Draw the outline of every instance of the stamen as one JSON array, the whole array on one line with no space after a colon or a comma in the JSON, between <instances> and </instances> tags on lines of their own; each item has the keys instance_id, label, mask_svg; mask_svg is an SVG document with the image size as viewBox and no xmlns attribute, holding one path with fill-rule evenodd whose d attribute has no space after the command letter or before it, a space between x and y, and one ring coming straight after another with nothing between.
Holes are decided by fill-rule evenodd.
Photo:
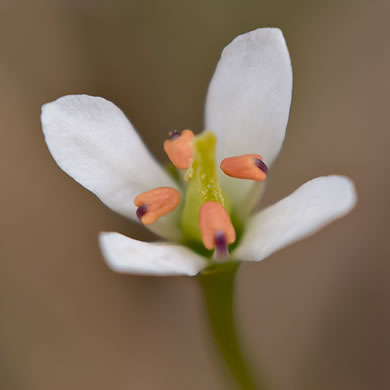
<instances>
[{"instance_id":1,"label":"stamen","mask_svg":"<svg viewBox=\"0 0 390 390\"><path fill-rule=\"evenodd\" d=\"M260 159L258 158L253 159L255 160L255 165L262 171L266 174L268 173L268 168L266 164Z\"/></svg>"},{"instance_id":2,"label":"stamen","mask_svg":"<svg viewBox=\"0 0 390 390\"><path fill-rule=\"evenodd\" d=\"M236 178L252 180L257 181L263 181L267 178L268 169L266 165L263 161L261 156L256 154L247 154L241 156L226 158L221 162L220 167L226 175Z\"/></svg>"},{"instance_id":3,"label":"stamen","mask_svg":"<svg viewBox=\"0 0 390 390\"><path fill-rule=\"evenodd\" d=\"M159 187L143 193L135 197L134 203L137 208L136 214L139 220L144 224L151 224L163 216L174 210L178 205L180 201L180 193L176 189L168 187Z\"/></svg>"},{"instance_id":4,"label":"stamen","mask_svg":"<svg viewBox=\"0 0 390 390\"><path fill-rule=\"evenodd\" d=\"M141 223L141 221L142 217L146 214L147 210L147 208L146 204L143 204L137 208L136 213L137 217Z\"/></svg>"},{"instance_id":5,"label":"stamen","mask_svg":"<svg viewBox=\"0 0 390 390\"><path fill-rule=\"evenodd\" d=\"M217 231L215 237L215 251L213 257L215 259L219 259L228 257L229 253L225 234L223 231Z\"/></svg>"},{"instance_id":6,"label":"stamen","mask_svg":"<svg viewBox=\"0 0 390 390\"><path fill-rule=\"evenodd\" d=\"M183 130L181 133L175 130L169 134L169 138L164 143L164 149L168 156L171 162L179 169L187 169L190 167L194 152L192 143L194 136L193 132L190 130Z\"/></svg>"},{"instance_id":7,"label":"stamen","mask_svg":"<svg viewBox=\"0 0 390 390\"><path fill-rule=\"evenodd\" d=\"M234 242L236 238L235 230L225 209L219 202L210 201L205 203L200 207L199 214L199 224L203 243L206 248L210 250L221 245L221 233L223 234L225 243L230 244ZM218 234L218 240L216 239Z\"/></svg>"},{"instance_id":8,"label":"stamen","mask_svg":"<svg viewBox=\"0 0 390 390\"><path fill-rule=\"evenodd\" d=\"M174 140L180 137L181 134L182 133L176 130L174 130L169 133L169 138L170 140Z\"/></svg>"}]
</instances>

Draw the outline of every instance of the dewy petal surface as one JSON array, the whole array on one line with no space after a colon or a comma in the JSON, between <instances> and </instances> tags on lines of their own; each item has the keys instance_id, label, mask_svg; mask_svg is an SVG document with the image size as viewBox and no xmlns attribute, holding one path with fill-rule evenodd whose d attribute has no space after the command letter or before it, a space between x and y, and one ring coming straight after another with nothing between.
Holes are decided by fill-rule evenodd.
<instances>
[{"instance_id":1,"label":"dewy petal surface","mask_svg":"<svg viewBox=\"0 0 390 390\"><path fill-rule=\"evenodd\" d=\"M85 95L68 95L60 98L43 106L41 118L46 142L52 155L60 167L69 175L86 188L98 196L102 202L115 211L130 218L136 220L136 208L133 203L134 198L139 194L155 187L164 186L176 187L175 183L156 161L152 157L129 121L120 109L112 103L102 98ZM178 238L180 233L176 226L177 214L173 213L164 217L150 228L155 232L167 238Z\"/></svg>"},{"instance_id":2,"label":"dewy petal surface","mask_svg":"<svg viewBox=\"0 0 390 390\"><path fill-rule=\"evenodd\" d=\"M260 212L252 218L239 246L231 256L237 260L260 261L280 249L317 231L325 225L349 212L356 203L356 192L353 184L348 178L341 176L328 176L314 179L306 183L286 198Z\"/></svg>"},{"instance_id":3,"label":"dewy petal surface","mask_svg":"<svg viewBox=\"0 0 390 390\"><path fill-rule=\"evenodd\" d=\"M138 274L163 276L176 275L195 275L204 268L207 264L206 260L192 251L185 247L164 242L150 243L140 241L132 239L118 233L109 232L107 233L100 233L99 238L100 245L105 259L109 267L116 272Z\"/></svg>"},{"instance_id":4,"label":"dewy petal surface","mask_svg":"<svg viewBox=\"0 0 390 390\"><path fill-rule=\"evenodd\" d=\"M276 28L262 28L237 37L224 49L210 84L207 97L205 111L205 128L215 132L218 138L217 149L217 157L220 162L224 158L247 154L262 154L265 163L270 166L278 154L283 142L288 119L292 88L292 70L288 50L281 31ZM253 183L242 181L238 184L237 179L221 175L221 185L228 193L234 203L240 203Z\"/></svg>"}]
</instances>

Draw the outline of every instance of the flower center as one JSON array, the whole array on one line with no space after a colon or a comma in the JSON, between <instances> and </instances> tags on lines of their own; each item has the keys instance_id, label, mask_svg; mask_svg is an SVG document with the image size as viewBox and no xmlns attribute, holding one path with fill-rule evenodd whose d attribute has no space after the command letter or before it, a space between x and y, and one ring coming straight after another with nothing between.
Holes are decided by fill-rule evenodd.
<instances>
[{"instance_id":1,"label":"flower center","mask_svg":"<svg viewBox=\"0 0 390 390\"><path fill-rule=\"evenodd\" d=\"M184 178L186 185L186 193L181 221L183 230L188 239L201 240L202 236L199 221L201 206L208 202L214 202L214 208L210 208L209 212L216 207L215 203L219 204L223 210L226 210L229 215L230 209L230 205L226 195L222 193L219 181L217 167L215 152L216 146L216 136L211 132L205 132L195 138L193 144L194 153L190 166L186 172Z\"/></svg>"},{"instance_id":2,"label":"flower center","mask_svg":"<svg viewBox=\"0 0 390 390\"><path fill-rule=\"evenodd\" d=\"M170 133L168 138L164 143L164 149L172 163L177 169L185 169L183 187L185 193L180 223L183 231L185 244L200 252L205 252L199 246L200 242L207 251L214 250L214 260L218 261L229 256L228 246L236 242L236 231L231 221L231 208L229 199L220 186L216 156L216 136L210 131L204 132L195 137L191 130L184 130L180 132L175 130ZM137 216L143 224L152 223L178 206L180 201L180 194L177 190L167 187L159 187L151 190L137 196L134 202L137 207ZM227 158L222 161L220 167L225 174L232 177L257 181L262 181L266 179L268 169L259 154L248 154L241 156Z\"/></svg>"}]
</instances>

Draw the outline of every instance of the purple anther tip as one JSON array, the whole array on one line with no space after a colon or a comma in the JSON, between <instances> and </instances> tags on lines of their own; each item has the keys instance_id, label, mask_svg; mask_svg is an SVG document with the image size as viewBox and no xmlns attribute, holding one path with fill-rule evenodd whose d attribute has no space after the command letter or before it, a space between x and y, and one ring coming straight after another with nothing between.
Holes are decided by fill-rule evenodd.
<instances>
[{"instance_id":1,"label":"purple anther tip","mask_svg":"<svg viewBox=\"0 0 390 390\"><path fill-rule=\"evenodd\" d=\"M141 206L137 208L136 213L137 218L141 221L141 218L145 215L147 211L147 207L146 204L145 204L141 205Z\"/></svg>"},{"instance_id":2,"label":"purple anther tip","mask_svg":"<svg viewBox=\"0 0 390 390\"><path fill-rule=\"evenodd\" d=\"M173 131L169 133L169 138L170 140L174 140L180 137L181 134L182 133L176 130L173 130Z\"/></svg>"},{"instance_id":3,"label":"purple anther tip","mask_svg":"<svg viewBox=\"0 0 390 390\"><path fill-rule=\"evenodd\" d=\"M268 173L268 168L266 164L261 160L257 158L253 159L255 160L255 165L262 171L266 174Z\"/></svg>"},{"instance_id":4,"label":"purple anther tip","mask_svg":"<svg viewBox=\"0 0 390 390\"><path fill-rule=\"evenodd\" d=\"M214 257L217 258L223 258L227 257L229 253L225 233L222 231L218 231L216 232L215 241L215 250Z\"/></svg>"}]
</instances>

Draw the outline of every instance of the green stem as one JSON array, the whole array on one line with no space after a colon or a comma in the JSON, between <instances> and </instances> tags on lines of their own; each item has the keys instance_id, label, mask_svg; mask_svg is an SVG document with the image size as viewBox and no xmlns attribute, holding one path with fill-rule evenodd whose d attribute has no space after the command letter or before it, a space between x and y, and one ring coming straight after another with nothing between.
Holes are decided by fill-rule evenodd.
<instances>
[{"instance_id":1,"label":"green stem","mask_svg":"<svg viewBox=\"0 0 390 390\"><path fill-rule=\"evenodd\" d=\"M211 330L220 353L240 389L245 390L264 390L264 387L256 384L247 365L241 350L234 318L233 306L234 284L235 276L240 263L232 262L223 264L219 265L214 268L202 272L199 277L203 290L206 303Z\"/></svg>"}]
</instances>

